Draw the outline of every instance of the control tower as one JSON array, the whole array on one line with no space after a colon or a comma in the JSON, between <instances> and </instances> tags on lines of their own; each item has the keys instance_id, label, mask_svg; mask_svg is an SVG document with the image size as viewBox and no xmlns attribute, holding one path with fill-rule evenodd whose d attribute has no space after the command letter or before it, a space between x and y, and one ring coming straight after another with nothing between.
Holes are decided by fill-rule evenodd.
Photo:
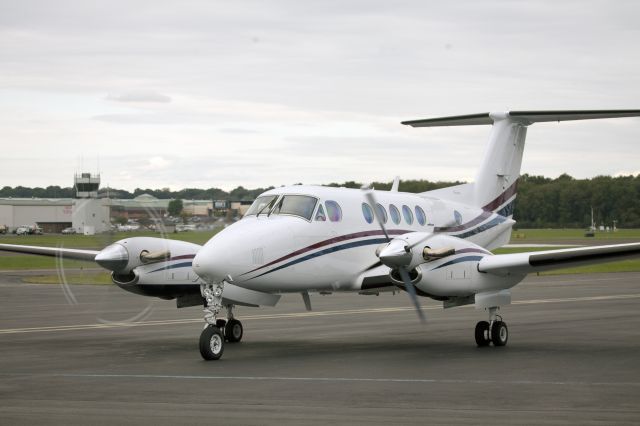
<instances>
[{"instance_id":1,"label":"control tower","mask_svg":"<svg viewBox=\"0 0 640 426\"><path fill-rule=\"evenodd\" d=\"M98 191L100 183L100 174L94 175L90 173L83 173L77 174L77 172L74 176L74 188L76 192L76 198L98 198Z\"/></svg>"},{"instance_id":2,"label":"control tower","mask_svg":"<svg viewBox=\"0 0 640 426\"><path fill-rule=\"evenodd\" d=\"M76 193L72 208L72 225L76 232L88 235L92 235L96 233L105 232L110 229L110 199L98 199L98 191L100 183L100 174L93 175L89 173L74 174L74 188Z\"/></svg>"}]
</instances>

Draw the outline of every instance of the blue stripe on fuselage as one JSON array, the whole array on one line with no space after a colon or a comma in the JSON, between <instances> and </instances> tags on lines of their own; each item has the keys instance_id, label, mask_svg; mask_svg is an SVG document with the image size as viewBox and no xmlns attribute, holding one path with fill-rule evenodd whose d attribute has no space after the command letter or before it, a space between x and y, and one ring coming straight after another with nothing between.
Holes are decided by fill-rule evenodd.
<instances>
[{"instance_id":1,"label":"blue stripe on fuselage","mask_svg":"<svg viewBox=\"0 0 640 426\"><path fill-rule=\"evenodd\" d=\"M385 243L387 240L383 238L377 238L379 239L364 240L356 241L332 247L310 254L287 263L268 271L256 276L250 279L258 278L262 276L285 268L323 255L343 250L352 248Z\"/></svg>"},{"instance_id":2,"label":"blue stripe on fuselage","mask_svg":"<svg viewBox=\"0 0 640 426\"><path fill-rule=\"evenodd\" d=\"M496 226L508 220L502 216L497 216L497 217L488 222L462 234L451 234L451 236L464 239L476 234L483 232Z\"/></svg>"}]
</instances>

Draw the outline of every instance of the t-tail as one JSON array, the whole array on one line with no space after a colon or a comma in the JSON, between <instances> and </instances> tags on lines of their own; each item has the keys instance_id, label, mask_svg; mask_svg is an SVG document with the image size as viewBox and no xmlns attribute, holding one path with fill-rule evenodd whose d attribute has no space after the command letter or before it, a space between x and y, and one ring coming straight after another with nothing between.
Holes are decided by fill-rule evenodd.
<instances>
[{"instance_id":1,"label":"t-tail","mask_svg":"<svg viewBox=\"0 0 640 426\"><path fill-rule=\"evenodd\" d=\"M528 125L538 122L545 122L611 118L640 116L640 110L566 110L564 111L517 111L484 113L407 121L401 123L415 127L458 126L471 125L492 125L488 146L474 182L427 192L426 195L483 208L484 210L498 213L506 217L512 217L516 195Z\"/></svg>"}]
</instances>

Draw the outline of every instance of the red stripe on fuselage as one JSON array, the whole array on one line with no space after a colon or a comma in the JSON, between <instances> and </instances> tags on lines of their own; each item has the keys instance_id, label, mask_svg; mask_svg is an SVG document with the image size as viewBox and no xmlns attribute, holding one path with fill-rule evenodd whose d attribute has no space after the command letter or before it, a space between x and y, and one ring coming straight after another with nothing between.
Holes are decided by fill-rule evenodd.
<instances>
[{"instance_id":1,"label":"red stripe on fuselage","mask_svg":"<svg viewBox=\"0 0 640 426\"><path fill-rule=\"evenodd\" d=\"M321 247L340 242L363 237L384 235L383 234L382 230L374 230L370 231L366 231L344 235L325 240L311 245L293 252L266 264L247 272L241 275L245 275L259 270L307 252ZM415 231L405 230L387 230L388 235L400 235Z\"/></svg>"},{"instance_id":2,"label":"red stripe on fuselage","mask_svg":"<svg viewBox=\"0 0 640 426\"><path fill-rule=\"evenodd\" d=\"M496 198L482 208L483 212L469 222L460 225L449 227L435 227L433 232L458 232L466 230L478 224L487 219L504 203L517 193L517 189L518 179L515 182Z\"/></svg>"}]
</instances>

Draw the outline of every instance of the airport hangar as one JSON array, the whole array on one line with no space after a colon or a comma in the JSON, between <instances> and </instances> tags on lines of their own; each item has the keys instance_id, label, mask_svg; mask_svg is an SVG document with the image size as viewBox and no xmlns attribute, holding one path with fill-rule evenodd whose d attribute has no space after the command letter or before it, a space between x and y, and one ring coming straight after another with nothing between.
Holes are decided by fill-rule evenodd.
<instances>
[{"instance_id":1,"label":"airport hangar","mask_svg":"<svg viewBox=\"0 0 640 426\"><path fill-rule=\"evenodd\" d=\"M0 225L5 225L10 232L23 225L37 225L46 233L57 233L71 226L77 232L88 235L110 231L113 219L118 217L136 220L145 218L159 221L166 216L170 199L159 199L148 194L142 194L132 199L118 199L106 197L100 198L98 194L100 175L81 173L74 176L75 198L0 198ZM187 216L204 217L219 216L228 214L242 216L250 206L251 201L201 200L183 200L183 211Z\"/></svg>"}]
</instances>

